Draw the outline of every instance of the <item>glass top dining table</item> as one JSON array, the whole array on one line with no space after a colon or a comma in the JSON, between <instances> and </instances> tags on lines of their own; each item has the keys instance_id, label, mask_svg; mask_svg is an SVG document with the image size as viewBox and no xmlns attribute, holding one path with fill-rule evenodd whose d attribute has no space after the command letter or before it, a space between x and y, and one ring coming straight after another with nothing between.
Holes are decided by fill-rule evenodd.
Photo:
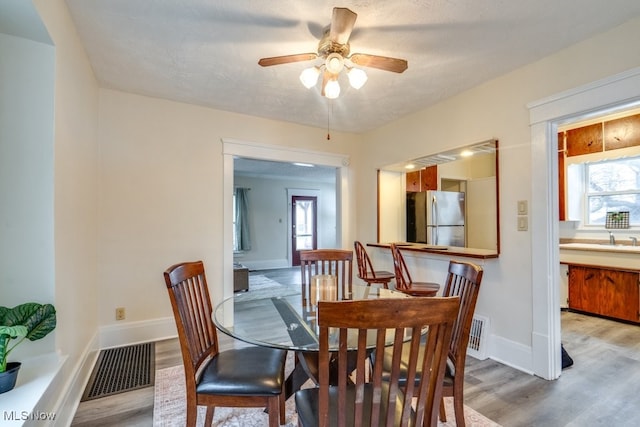
<instances>
[{"instance_id":1,"label":"glass top dining table","mask_svg":"<svg viewBox=\"0 0 640 427\"><path fill-rule=\"evenodd\" d=\"M319 348L318 339L319 334L316 305L317 300L361 300L387 298L412 298L401 292L380 287L353 284L349 291L337 292L309 285L310 289L285 287L276 289L267 296L252 297L251 292L238 293L217 305L214 310L213 319L215 324L222 332L235 338L252 344L301 352L317 352ZM330 343L335 341L330 338Z\"/></svg>"}]
</instances>

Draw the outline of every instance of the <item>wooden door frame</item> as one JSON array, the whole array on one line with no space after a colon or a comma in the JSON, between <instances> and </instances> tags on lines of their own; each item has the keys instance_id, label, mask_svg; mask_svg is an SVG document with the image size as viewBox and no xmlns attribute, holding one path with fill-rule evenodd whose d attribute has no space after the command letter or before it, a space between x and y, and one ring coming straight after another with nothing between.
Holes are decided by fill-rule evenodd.
<instances>
[{"instance_id":1,"label":"wooden door frame","mask_svg":"<svg viewBox=\"0 0 640 427\"><path fill-rule=\"evenodd\" d=\"M287 191L287 210L288 214L287 221L287 240L288 238L287 257L288 265L293 267L292 238L292 224L293 222L291 205L291 200L293 196L316 197L317 203L316 207L318 211L320 203L320 190L289 188ZM316 218L316 227L319 222L318 218ZM316 229L316 235L318 232Z\"/></svg>"},{"instance_id":2,"label":"wooden door frame","mask_svg":"<svg viewBox=\"0 0 640 427\"><path fill-rule=\"evenodd\" d=\"M288 234L289 238L289 252L288 257L290 266L300 266L299 262L295 264L294 244L295 238L293 235L294 209L293 204L293 199L298 198L302 200L313 201L314 203L314 211L313 238L312 249L317 249L318 245L318 225L319 221L318 216L318 211L319 197L316 195L304 195L298 194L295 190L290 193L288 198L289 218L290 218ZM308 190L304 191L308 193Z\"/></svg>"}]
</instances>

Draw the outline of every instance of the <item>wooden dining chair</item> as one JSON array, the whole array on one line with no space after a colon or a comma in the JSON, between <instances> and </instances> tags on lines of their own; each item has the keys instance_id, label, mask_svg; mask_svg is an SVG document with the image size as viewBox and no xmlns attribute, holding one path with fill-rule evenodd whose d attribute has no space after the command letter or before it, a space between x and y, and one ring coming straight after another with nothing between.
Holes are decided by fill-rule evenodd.
<instances>
[{"instance_id":1,"label":"wooden dining chair","mask_svg":"<svg viewBox=\"0 0 640 427\"><path fill-rule=\"evenodd\" d=\"M269 412L269 426L274 427L285 423L284 401L284 379L286 351L264 347L252 346L220 351L216 329L212 319L212 308L203 263L199 261L175 264L163 272L170 299L177 328L184 365L187 398L186 425L190 427L197 425L197 405L207 406L205 426L211 426L216 406L235 407L267 407Z\"/></svg>"},{"instance_id":2,"label":"wooden dining chair","mask_svg":"<svg viewBox=\"0 0 640 427\"><path fill-rule=\"evenodd\" d=\"M353 251L341 249L318 249L314 250L304 250L300 252L300 257L303 315L313 325L317 325L317 303L319 299L341 300L345 298L349 298L352 292L353 266ZM297 352L295 360L296 368L300 362L306 374L317 384L319 375L318 368L318 357L317 352ZM324 292L313 295L314 288L314 276L332 276L335 281L332 286L324 286ZM331 372L336 372L332 367Z\"/></svg>"},{"instance_id":3,"label":"wooden dining chair","mask_svg":"<svg viewBox=\"0 0 640 427\"><path fill-rule=\"evenodd\" d=\"M443 388L443 397L452 396L457 427L465 427L463 389L467 349L469 341L472 321L483 275L483 269L479 266L472 263L450 260L447 277L442 296L459 296L461 301L458 315L455 323L449 348L448 355L451 365L447 365ZM443 400L440 407L440 420L446 422L446 415Z\"/></svg>"},{"instance_id":4,"label":"wooden dining chair","mask_svg":"<svg viewBox=\"0 0 640 427\"><path fill-rule=\"evenodd\" d=\"M439 283L429 282L414 282L412 279L399 246L391 243L390 247L392 255L394 267L396 286L396 290L415 296L427 297L436 296L440 288Z\"/></svg>"},{"instance_id":5,"label":"wooden dining chair","mask_svg":"<svg viewBox=\"0 0 640 427\"><path fill-rule=\"evenodd\" d=\"M358 269L358 277L369 285L373 283L382 284L386 290L388 288L388 284L395 276L395 274L391 272L382 270L376 271L373 267L372 263L363 244L359 241L355 241L354 244Z\"/></svg>"},{"instance_id":6,"label":"wooden dining chair","mask_svg":"<svg viewBox=\"0 0 640 427\"><path fill-rule=\"evenodd\" d=\"M319 387L300 390L294 394L299 426L305 427L316 426L436 426L448 346L459 303L459 297L446 298L421 298L342 301L338 302L320 301L318 308L319 334ZM394 367L389 377L384 380L382 366L376 364L371 372L367 366L371 349L367 342L371 337L375 343L375 351L383 352L386 346L392 345L394 358ZM401 388L398 383L401 351L405 342L410 348L409 373L414 376L418 369L418 353L421 346L425 357L421 360L419 385L415 387L413 382ZM329 362L333 357L337 357L339 370L337 385L330 385ZM351 374L349 369L344 369L354 354L356 359L355 373ZM339 336L337 342L329 342L330 328L337 328ZM421 339L421 332L428 327L429 332L427 340ZM355 351L347 345L348 340L357 343ZM329 346L338 346L336 352Z\"/></svg>"},{"instance_id":7,"label":"wooden dining chair","mask_svg":"<svg viewBox=\"0 0 640 427\"><path fill-rule=\"evenodd\" d=\"M308 295L313 276L323 275L335 277L336 282L334 300L341 299L345 296L350 295L352 291L353 274L352 270L353 256L353 251L340 249L319 249L315 250L306 250L300 251L302 292L303 296Z\"/></svg>"},{"instance_id":8,"label":"wooden dining chair","mask_svg":"<svg viewBox=\"0 0 640 427\"><path fill-rule=\"evenodd\" d=\"M483 275L483 269L479 266L472 263L451 260L449 263L448 272L443 292L443 297L451 297L456 296L460 298L460 306L453 329L452 336L448 350L448 356L449 362L446 367L443 388L443 397L452 396L454 403L454 410L457 427L465 427L463 390L467 348L470 335L472 321ZM393 355L387 350L384 354L383 369L391 372ZM406 379L411 377L408 373L408 367L403 362L401 366L400 383L406 383ZM446 422L446 415L443 401L440 403L440 420ZM410 350L406 347L403 351L403 360L408 360Z\"/></svg>"}]
</instances>

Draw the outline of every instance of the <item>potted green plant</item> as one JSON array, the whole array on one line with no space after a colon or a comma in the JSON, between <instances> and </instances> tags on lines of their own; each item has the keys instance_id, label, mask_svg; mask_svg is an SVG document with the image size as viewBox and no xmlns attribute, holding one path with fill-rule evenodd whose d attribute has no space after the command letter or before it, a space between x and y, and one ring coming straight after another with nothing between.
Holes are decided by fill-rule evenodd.
<instances>
[{"instance_id":1,"label":"potted green plant","mask_svg":"<svg viewBox=\"0 0 640 427\"><path fill-rule=\"evenodd\" d=\"M53 305L30 302L11 308L0 306L0 394L14 388L21 362L7 362L7 356L12 350L26 339L33 341L43 338L56 328L56 311Z\"/></svg>"}]
</instances>

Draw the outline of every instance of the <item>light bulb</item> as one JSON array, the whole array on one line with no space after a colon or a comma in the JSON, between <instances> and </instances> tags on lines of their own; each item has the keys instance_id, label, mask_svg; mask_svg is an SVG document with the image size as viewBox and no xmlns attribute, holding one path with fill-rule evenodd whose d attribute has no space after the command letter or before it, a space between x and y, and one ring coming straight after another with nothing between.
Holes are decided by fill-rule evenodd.
<instances>
[{"instance_id":1,"label":"light bulb","mask_svg":"<svg viewBox=\"0 0 640 427\"><path fill-rule=\"evenodd\" d=\"M330 99L334 99L338 97L340 93L340 87L338 81L334 79L330 79L326 84L325 89L325 96Z\"/></svg>"},{"instance_id":2,"label":"light bulb","mask_svg":"<svg viewBox=\"0 0 640 427\"><path fill-rule=\"evenodd\" d=\"M340 54L336 53L332 53L327 56L325 63L326 68L329 72L335 75L339 74L342 70L344 65L344 59Z\"/></svg>"},{"instance_id":3,"label":"light bulb","mask_svg":"<svg viewBox=\"0 0 640 427\"><path fill-rule=\"evenodd\" d=\"M366 82L368 78L365 72L360 69L352 68L348 70L347 75L351 86L356 89L360 89Z\"/></svg>"},{"instance_id":4,"label":"light bulb","mask_svg":"<svg viewBox=\"0 0 640 427\"><path fill-rule=\"evenodd\" d=\"M304 69L301 73L299 78L303 85L308 89L314 86L317 82L318 78L320 74L320 69L316 66L310 68Z\"/></svg>"}]
</instances>

